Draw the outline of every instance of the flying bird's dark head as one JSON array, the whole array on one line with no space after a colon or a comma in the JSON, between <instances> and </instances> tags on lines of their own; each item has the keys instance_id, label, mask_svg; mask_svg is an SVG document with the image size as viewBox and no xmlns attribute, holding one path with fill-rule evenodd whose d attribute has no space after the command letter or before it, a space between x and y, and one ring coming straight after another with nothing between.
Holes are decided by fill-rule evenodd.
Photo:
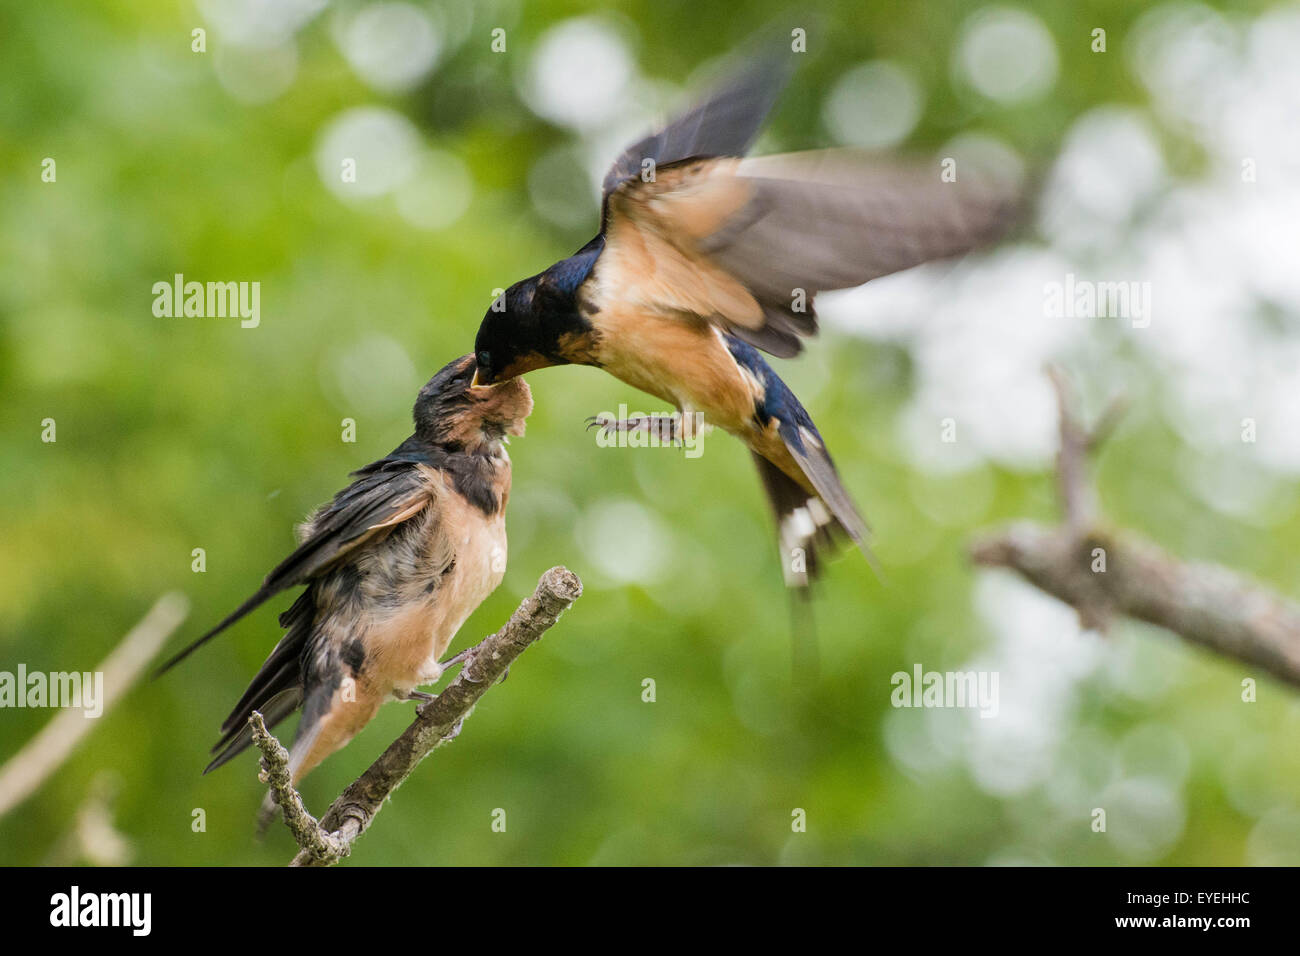
<instances>
[{"instance_id":1,"label":"flying bird's dark head","mask_svg":"<svg viewBox=\"0 0 1300 956\"><path fill-rule=\"evenodd\" d=\"M476 386L491 386L508 381L528 372L562 363L555 354L555 344L546 327L547 304L541 301L546 295L539 289L540 277L533 277L516 283L504 291L486 312L475 339Z\"/></svg>"},{"instance_id":2,"label":"flying bird's dark head","mask_svg":"<svg viewBox=\"0 0 1300 956\"><path fill-rule=\"evenodd\" d=\"M523 378L515 378L491 388L473 387L477 366L473 355L465 355L446 365L421 389L414 407L416 434L431 443L471 451L498 444L508 435L523 436L525 429L525 421L533 407L531 392Z\"/></svg>"},{"instance_id":3,"label":"flying bird's dark head","mask_svg":"<svg viewBox=\"0 0 1300 956\"><path fill-rule=\"evenodd\" d=\"M569 363L589 364L594 329L585 314L592 307L583 305L583 287L604 245L603 237L599 236L578 252L537 275L514 284L498 297L486 312L475 341L475 357L478 367L477 385L493 385L537 369Z\"/></svg>"}]
</instances>

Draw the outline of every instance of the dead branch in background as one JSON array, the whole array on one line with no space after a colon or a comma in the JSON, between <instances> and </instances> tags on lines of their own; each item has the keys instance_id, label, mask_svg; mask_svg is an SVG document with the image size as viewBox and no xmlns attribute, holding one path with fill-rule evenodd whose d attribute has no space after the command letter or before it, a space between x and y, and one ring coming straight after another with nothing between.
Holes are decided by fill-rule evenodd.
<instances>
[{"instance_id":1,"label":"dead branch in background","mask_svg":"<svg viewBox=\"0 0 1300 956\"><path fill-rule=\"evenodd\" d=\"M143 619L127 634L94 673L103 673L104 700L99 718L88 719L81 708L65 709L36 734L27 745L0 768L0 817L31 795L71 754L84 737L93 729L116 702L136 681L144 669L188 614L189 600L177 591L161 596Z\"/></svg>"},{"instance_id":2,"label":"dead branch in background","mask_svg":"<svg viewBox=\"0 0 1300 956\"><path fill-rule=\"evenodd\" d=\"M284 811L286 825L301 848L291 866L330 866L349 854L352 844L369 826L387 798L436 747L458 735L461 723L489 688L503 678L512 663L530 644L539 639L582 594L582 584L577 575L562 567L552 568L542 576L534 593L523 602L501 629L469 650L455 679L434 699L418 708L416 719L359 778L337 798L319 822L308 813L289 779L287 752L265 728L261 715L255 712L250 719L254 739L263 754L263 780L271 785L272 798Z\"/></svg>"},{"instance_id":3,"label":"dead branch in background","mask_svg":"<svg viewBox=\"0 0 1300 956\"><path fill-rule=\"evenodd\" d=\"M1103 630L1114 616L1121 615L1160 626L1218 654L1258 667L1286 682L1300 687L1300 605L1221 565L1184 562L1137 534L1109 527L1097 515L1096 496L1088 475L1087 458L1115 425L1121 406L1114 403L1092 430L1084 429L1074 410L1074 402L1060 370L1049 368L1060 406L1061 448L1057 458L1057 480L1066 522L1061 528L1020 521L975 541L969 552L978 565L1011 569L1043 591L1076 608L1083 627Z\"/></svg>"},{"instance_id":4,"label":"dead branch in background","mask_svg":"<svg viewBox=\"0 0 1300 956\"><path fill-rule=\"evenodd\" d=\"M121 789L122 779L115 770L106 769L96 772L87 785L84 800L73 816L70 826L63 836L54 845L39 865L46 866L69 866L81 864L104 867L119 867L128 865L136 853L133 841L118 829L114 821L116 803Z\"/></svg>"}]
</instances>

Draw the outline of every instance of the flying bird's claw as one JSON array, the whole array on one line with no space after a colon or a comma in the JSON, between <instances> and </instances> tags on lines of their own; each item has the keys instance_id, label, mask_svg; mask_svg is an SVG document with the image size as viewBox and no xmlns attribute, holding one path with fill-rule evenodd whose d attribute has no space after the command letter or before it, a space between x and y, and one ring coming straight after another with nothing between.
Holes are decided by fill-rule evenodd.
<instances>
[{"instance_id":1,"label":"flying bird's claw","mask_svg":"<svg viewBox=\"0 0 1300 956\"><path fill-rule=\"evenodd\" d=\"M652 434L657 434L661 443L678 444L681 439L681 425L679 416L669 416L665 417L659 416L652 426Z\"/></svg>"},{"instance_id":2,"label":"flying bird's claw","mask_svg":"<svg viewBox=\"0 0 1300 956\"><path fill-rule=\"evenodd\" d=\"M637 416L624 420L614 418L608 415L591 416L587 420L587 430L599 426L606 436L619 432L642 432L655 439L661 444L675 444L680 441L681 435L679 420L677 415L651 414L643 416Z\"/></svg>"}]
</instances>

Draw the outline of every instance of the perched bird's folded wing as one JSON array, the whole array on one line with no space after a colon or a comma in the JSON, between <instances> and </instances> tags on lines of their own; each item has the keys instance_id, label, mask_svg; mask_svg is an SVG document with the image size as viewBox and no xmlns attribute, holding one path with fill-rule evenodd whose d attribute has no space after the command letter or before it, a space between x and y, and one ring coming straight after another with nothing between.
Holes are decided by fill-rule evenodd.
<instances>
[{"instance_id":1,"label":"perched bird's folded wing","mask_svg":"<svg viewBox=\"0 0 1300 956\"><path fill-rule=\"evenodd\" d=\"M692 160L658 171L654 182L627 180L608 196L605 225L606 243L599 274L602 297L615 296L641 309L690 313L715 322L736 336L772 354L788 358L801 350L800 338L817 332L813 299L819 291L846 288L929 261L956 256L999 238L1017 220L1019 191L1013 178L964 168L956 181L942 180L940 165L894 163L852 150L827 150L744 159L728 158Z\"/></svg>"},{"instance_id":2,"label":"perched bird's folded wing","mask_svg":"<svg viewBox=\"0 0 1300 956\"><path fill-rule=\"evenodd\" d=\"M310 581L358 546L419 513L428 505L432 493L424 472L413 461L383 459L357 472L357 479L302 526L302 543L292 554L268 574L258 591L215 627L171 658L155 672L155 676L173 667L200 646L275 595L293 586Z\"/></svg>"}]
</instances>

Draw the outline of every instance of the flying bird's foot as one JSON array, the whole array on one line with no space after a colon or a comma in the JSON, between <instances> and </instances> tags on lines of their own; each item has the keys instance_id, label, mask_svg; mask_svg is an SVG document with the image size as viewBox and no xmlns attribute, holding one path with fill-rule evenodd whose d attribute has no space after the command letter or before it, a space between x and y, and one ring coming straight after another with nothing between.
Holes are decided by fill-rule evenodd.
<instances>
[{"instance_id":1,"label":"flying bird's foot","mask_svg":"<svg viewBox=\"0 0 1300 956\"><path fill-rule=\"evenodd\" d=\"M618 419L606 413L586 418L588 431L598 426L606 437L619 432L629 433L634 432L643 433L661 444L677 444L681 437L680 420L677 414L655 414L636 416L626 419Z\"/></svg>"}]
</instances>

